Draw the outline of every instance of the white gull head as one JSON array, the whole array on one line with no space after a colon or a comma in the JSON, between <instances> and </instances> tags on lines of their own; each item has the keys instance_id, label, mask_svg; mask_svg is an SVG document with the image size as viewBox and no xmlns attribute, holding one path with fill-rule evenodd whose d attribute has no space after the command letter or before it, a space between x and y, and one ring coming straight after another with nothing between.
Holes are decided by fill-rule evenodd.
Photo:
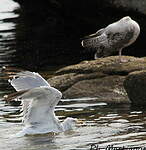
<instances>
[{"instance_id":1,"label":"white gull head","mask_svg":"<svg viewBox=\"0 0 146 150\"><path fill-rule=\"evenodd\" d=\"M67 117L69 118L66 118L62 124L64 132L65 131L70 130L74 129L74 128L78 122L79 121L75 118Z\"/></svg>"}]
</instances>

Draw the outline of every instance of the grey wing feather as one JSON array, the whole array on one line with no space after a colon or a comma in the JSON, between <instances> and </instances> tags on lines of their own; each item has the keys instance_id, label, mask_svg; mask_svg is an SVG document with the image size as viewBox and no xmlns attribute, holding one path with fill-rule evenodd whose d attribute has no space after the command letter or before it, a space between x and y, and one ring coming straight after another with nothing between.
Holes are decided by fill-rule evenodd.
<instances>
[{"instance_id":1,"label":"grey wing feather","mask_svg":"<svg viewBox=\"0 0 146 150\"><path fill-rule=\"evenodd\" d=\"M82 46L84 47L91 48L97 48L101 46L102 45L107 45L108 44L108 40L106 34L103 33L102 35L92 38L83 40L82 42Z\"/></svg>"},{"instance_id":2,"label":"grey wing feather","mask_svg":"<svg viewBox=\"0 0 146 150\"><path fill-rule=\"evenodd\" d=\"M14 79L10 80L9 81L13 87L14 87L16 91L27 90L38 87L43 86L50 86L48 82L40 75L37 73L26 71L18 73L12 78Z\"/></svg>"},{"instance_id":3,"label":"grey wing feather","mask_svg":"<svg viewBox=\"0 0 146 150\"><path fill-rule=\"evenodd\" d=\"M97 31L97 32L86 36L81 39L83 40L93 38L99 36L104 33L105 29L103 28Z\"/></svg>"},{"instance_id":4,"label":"grey wing feather","mask_svg":"<svg viewBox=\"0 0 146 150\"><path fill-rule=\"evenodd\" d=\"M22 101L23 119L24 124L32 124L32 125L37 123L42 124L48 121L46 116L50 115L46 113L48 113L51 110L53 114L56 104L59 102L60 99L52 99L50 96L51 92L48 87L38 87L33 89L32 89L27 92L23 94L19 97L17 98L21 98Z\"/></svg>"},{"instance_id":5,"label":"grey wing feather","mask_svg":"<svg viewBox=\"0 0 146 150\"><path fill-rule=\"evenodd\" d=\"M26 122L25 121L27 118L28 114L32 101L32 99L28 99L23 101L22 102L22 113L23 115L22 122Z\"/></svg>"},{"instance_id":6,"label":"grey wing feather","mask_svg":"<svg viewBox=\"0 0 146 150\"><path fill-rule=\"evenodd\" d=\"M96 33L97 36L99 36L105 32L105 28L101 28L103 29L98 30Z\"/></svg>"}]
</instances>

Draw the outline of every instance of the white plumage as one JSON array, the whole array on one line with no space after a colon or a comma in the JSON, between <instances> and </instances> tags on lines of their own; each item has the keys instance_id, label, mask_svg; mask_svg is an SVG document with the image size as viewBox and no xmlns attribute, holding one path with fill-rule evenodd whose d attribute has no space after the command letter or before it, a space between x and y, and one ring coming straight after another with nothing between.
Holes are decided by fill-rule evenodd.
<instances>
[{"instance_id":1,"label":"white plumage","mask_svg":"<svg viewBox=\"0 0 146 150\"><path fill-rule=\"evenodd\" d=\"M17 73L13 78L13 79L8 81L12 84L11 85L17 90L15 91L21 91L26 90L26 92L18 97L22 102L23 117L24 129L18 134L21 136L29 134L39 134L51 132L61 132L72 129L75 125L77 119L71 118L66 118L62 124L55 115L54 110L55 107L61 99L62 95L62 93L58 90L50 86L46 80L44 79L37 73L26 71L18 73Z\"/></svg>"},{"instance_id":2,"label":"white plumage","mask_svg":"<svg viewBox=\"0 0 146 150\"><path fill-rule=\"evenodd\" d=\"M27 90L37 87L44 86L48 86L48 87L50 86L48 82L43 78L42 77L42 76L37 73L28 71L24 71L19 73L18 73L14 76L12 80L9 80L9 81L13 87L14 87L16 91Z\"/></svg>"}]
</instances>

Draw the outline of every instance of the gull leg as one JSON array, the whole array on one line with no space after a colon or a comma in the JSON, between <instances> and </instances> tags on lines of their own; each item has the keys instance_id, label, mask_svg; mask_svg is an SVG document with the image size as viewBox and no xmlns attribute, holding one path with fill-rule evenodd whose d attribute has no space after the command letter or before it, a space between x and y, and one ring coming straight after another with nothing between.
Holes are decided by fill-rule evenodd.
<instances>
[{"instance_id":1,"label":"gull leg","mask_svg":"<svg viewBox=\"0 0 146 150\"><path fill-rule=\"evenodd\" d=\"M124 59L122 59L122 49L120 49L119 52L119 62L121 63L128 62L128 60Z\"/></svg>"},{"instance_id":2,"label":"gull leg","mask_svg":"<svg viewBox=\"0 0 146 150\"><path fill-rule=\"evenodd\" d=\"M96 54L95 52L94 57L95 60L98 59L97 52Z\"/></svg>"},{"instance_id":3,"label":"gull leg","mask_svg":"<svg viewBox=\"0 0 146 150\"><path fill-rule=\"evenodd\" d=\"M119 52L119 62L122 62L122 57L121 59L122 53L122 49L120 49Z\"/></svg>"}]
</instances>

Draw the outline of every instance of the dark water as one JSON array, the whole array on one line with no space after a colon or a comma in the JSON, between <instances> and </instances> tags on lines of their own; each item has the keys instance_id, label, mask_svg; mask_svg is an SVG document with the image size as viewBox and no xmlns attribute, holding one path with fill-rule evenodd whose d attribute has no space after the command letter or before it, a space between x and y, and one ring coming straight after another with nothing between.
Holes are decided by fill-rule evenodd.
<instances>
[{"instance_id":1,"label":"dark water","mask_svg":"<svg viewBox=\"0 0 146 150\"><path fill-rule=\"evenodd\" d=\"M13 106L8 104L1 100L0 103L0 149L11 150L74 150L76 149L81 150L87 150L91 148L91 144L95 143L102 147L106 147L107 145L124 146L146 146L146 110L143 108L134 108L129 105L117 105L113 106L105 103L97 103L95 99L87 98L81 98L79 99L63 99L62 102L57 105L56 110L56 114L61 121L67 117L75 117L80 119L84 121L84 123L78 125L74 131L67 132L54 135L49 134L33 136L21 137L22 138L15 137L15 134L21 130L23 126L21 122L20 107L22 106ZM10 0L0 0L0 67L5 66L12 66L16 67L19 66L15 53L16 51L15 46L15 37L16 39L15 28L16 27L15 20L19 16L12 11L19 6ZM14 90L7 84L7 79L3 79L4 76L1 72L0 87L0 98L2 98L5 94L10 93ZM52 70L55 68L51 68Z\"/></svg>"}]
</instances>

